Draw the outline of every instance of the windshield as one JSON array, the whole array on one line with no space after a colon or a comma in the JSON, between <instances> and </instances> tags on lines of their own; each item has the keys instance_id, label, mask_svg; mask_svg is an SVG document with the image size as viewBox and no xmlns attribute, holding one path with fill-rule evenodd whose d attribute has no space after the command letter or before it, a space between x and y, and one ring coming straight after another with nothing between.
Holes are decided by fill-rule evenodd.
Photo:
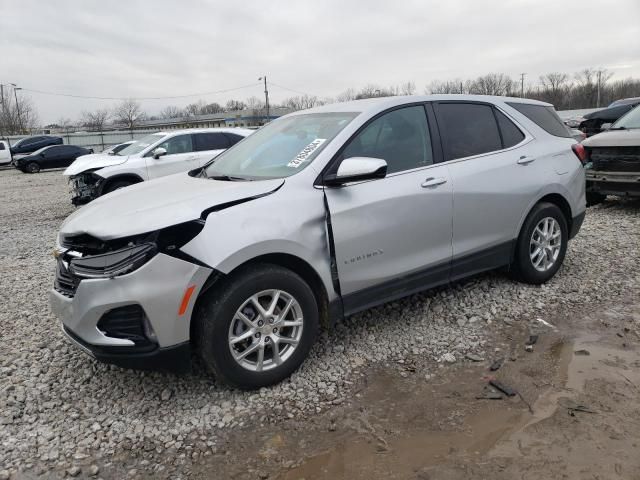
<instances>
[{"instance_id":1,"label":"windshield","mask_svg":"<svg viewBox=\"0 0 640 480\"><path fill-rule=\"evenodd\" d=\"M636 129L640 128L640 106L633 109L626 114L618 120L612 125L611 129Z\"/></svg>"},{"instance_id":2,"label":"windshield","mask_svg":"<svg viewBox=\"0 0 640 480\"><path fill-rule=\"evenodd\" d=\"M229 179L259 179L288 177L302 170L312 162L327 144L359 114L355 113L334 112L332 113L317 113L297 115L276 120L246 138L219 156L205 171L206 177L229 177Z\"/></svg>"},{"instance_id":3,"label":"windshield","mask_svg":"<svg viewBox=\"0 0 640 480\"><path fill-rule=\"evenodd\" d=\"M138 140L134 143L130 145L116 153L116 155L126 156L131 155L137 154L141 152L151 145L157 142L167 135L160 133L156 133L144 137Z\"/></svg>"},{"instance_id":4,"label":"windshield","mask_svg":"<svg viewBox=\"0 0 640 480\"><path fill-rule=\"evenodd\" d=\"M38 149L29 155L38 155L46 150L50 148L50 146L49 146Z\"/></svg>"}]
</instances>

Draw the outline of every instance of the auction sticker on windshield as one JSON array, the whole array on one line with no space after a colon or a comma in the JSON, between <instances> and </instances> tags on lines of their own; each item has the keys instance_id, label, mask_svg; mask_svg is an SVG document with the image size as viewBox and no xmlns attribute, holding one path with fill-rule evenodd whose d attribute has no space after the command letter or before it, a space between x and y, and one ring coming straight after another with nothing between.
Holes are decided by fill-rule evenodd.
<instances>
[{"instance_id":1,"label":"auction sticker on windshield","mask_svg":"<svg viewBox=\"0 0 640 480\"><path fill-rule=\"evenodd\" d=\"M327 140L325 139L315 139L309 144L291 161L286 166L293 168L297 168L318 148Z\"/></svg>"}]
</instances>

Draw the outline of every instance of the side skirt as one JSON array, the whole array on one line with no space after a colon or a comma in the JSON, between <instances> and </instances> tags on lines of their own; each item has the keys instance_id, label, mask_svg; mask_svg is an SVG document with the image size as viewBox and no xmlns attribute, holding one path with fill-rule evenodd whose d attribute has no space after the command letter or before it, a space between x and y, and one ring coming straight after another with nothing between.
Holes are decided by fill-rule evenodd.
<instances>
[{"instance_id":1,"label":"side skirt","mask_svg":"<svg viewBox=\"0 0 640 480\"><path fill-rule=\"evenodd\" d=\"M486 271L495 269L509 265L513 258L516 239L484 250L409 274L363 290L342 296L342 301L345 317L349 316L364 310L426 290L453 282Z\"/></svg>"}]
</instances>

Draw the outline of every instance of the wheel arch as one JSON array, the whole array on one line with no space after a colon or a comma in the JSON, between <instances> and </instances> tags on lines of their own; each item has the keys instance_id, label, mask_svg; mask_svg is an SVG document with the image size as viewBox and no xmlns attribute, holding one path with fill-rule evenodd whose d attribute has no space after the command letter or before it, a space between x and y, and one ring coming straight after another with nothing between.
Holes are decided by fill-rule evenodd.
<instances>
[{"instance_id":1,"label":"wheel arch","mask_svg":"<svg viewBox=\"0 0 640 480\"><path fill-rule=\"evenodd\" d=\"M100 195L102 195L109 185L113 184L114 182L126 180L133 182L131 184L140 183L144 181L139 175L132 173L123 173L107 177L103 182L100 189Z\"/></svg>"},{"instance_id":2,"label":"wheel arch","mask_svg":"<svg viewBox=\"0 0 640 480\"><path fill-rule=\"evenodd\" d=\"M209 288L214 288L222 282L226 282L240 271L250 265L263 264L267 264L276 265L288 269L300 276L310 287L318 304L321 324L326 327L331 326L331 321L336 315L331 313L331 307L327 290L320 276L307 261L297 256L287 253L269 253L254 257L238 265L226 274L221 273L215 270L211 274L209 278L199 293L192 312L192 317L190 321L190 338L194 338L196 332L194 331L195 325L193 318L201 300Z\"/></svg>"},{"instance_id":3,"label":"wheel arch","mask_svg":"<svg viewBox=\"0 0 640 480\"><path fill-rule=\"evenodd\" d=\"M548 192L540 196L535 201L531 203L522 216L520 220L516 234L517 234L516 239L520 235L526 219L537 204L547 202L556 205L562 212L567 223L568 232L571 232L573 221L573 214L570 203L563 194L556 191L552 192Z\"/></svg>"}]
</instances>

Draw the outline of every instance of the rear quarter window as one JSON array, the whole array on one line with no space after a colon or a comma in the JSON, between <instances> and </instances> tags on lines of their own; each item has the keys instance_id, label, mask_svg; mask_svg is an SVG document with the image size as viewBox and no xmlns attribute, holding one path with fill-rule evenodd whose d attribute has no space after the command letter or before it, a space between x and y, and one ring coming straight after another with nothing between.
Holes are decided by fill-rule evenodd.
<instances>
[{"instance_id":1,"label":"rear quarter window","mask_svg":"<svg viewBox=\"0 0 640 480\"><path fill-rule=\"evenodd\" d=\"M571 134L567 128L562 122L553 107L549 106L528 104L524 103L513 103L509 102L507 104L525 116L549 134L559 137L571 138Z\"/></svg>"}]
</instances>

